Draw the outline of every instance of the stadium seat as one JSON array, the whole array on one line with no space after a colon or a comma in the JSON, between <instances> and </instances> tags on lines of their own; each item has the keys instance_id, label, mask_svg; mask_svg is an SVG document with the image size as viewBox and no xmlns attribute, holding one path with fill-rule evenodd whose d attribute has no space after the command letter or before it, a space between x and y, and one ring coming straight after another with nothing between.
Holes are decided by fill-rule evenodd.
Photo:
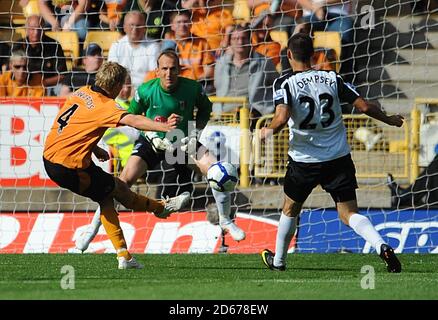
<instances>
[{"instance_id":1,"label":"stadium seat","mask_svg":"<svg viewBox=\"0 0 438 320\"><path fill-rule=\"evenodd\" d=\"M25 38L26 36L26 32L25 28L21 27L20 28L16 28L14 32L14 39L13 37L14 41L16 39Z\"/></svg>"},{"instance_id":2,"label":"stadium seat","mask_svg":"<svg viewBox=\"0 0 438 320\"><path fill-rule=\"evenodd\" d=\"M249 22L251 17L250 9L248 5L246 0L235 0L234 2L234 6L233 11L232 13L233 17L237 23L244 22Z\"/></svg>"},{"instance_id":3,"label":"stadium seat","mask_svg":"<svg viewBox=\"0 0 438 320\"><path fill-rule=\"evenodd\" d=\"M25 19L22 8L20 5L18 0L2 0L0 3L0 25L3 27L7 26L8 28L15 24L19 24L20 25L25 23Z\"/></svg>"},{"instance_id":4,"label":"stadium seat","mask_svg":"<svg viewBox=\"0 0 438 320\"><path fill-rule=\"evenodd\" d=\"M84 43L84 48L86 48L87 47L89 43L97 43L103 50L103 54L105 58L108 57L108 53L111 46L114 42L120 39L121 35L119 32L115 31L89 31L86 36Z\"/></svg>"},{"instance_id":5,"label":"stadium seat","mask_svg":"<svg viewBox=\"0 0 438 320\"><path fill-rule=\"evenodd\" d=\"M314 32L314 38L313 42L315 48L330 48L335 50L337 56L337 60L338 60L336 68L339 73L340 65L340 63L339 63L341 55L341 40L340 33L338 32L326 31L324 32Z\"/></svg>"},{"instance_id":6,"label":"stadium seat","mask_svg":"<svg viewBox=\"0 0 438 320\"><path fill-rule=\"evenodd\" d=\"M67 31L55 32L49 31L45 33L49 37L54 39L60 43L63 50L66 58L67 68L71 71L72 66L76 65L77 60L79 57L79 39L77 33L73 31Z\"/></svg>"},{"instance_id":7,"label":"stadium seat","mask_svg":"<svg viewBox=\"0 0 438 320\"><path fill-rule=\"evenodd\" d=\"M272 30L270 33L271 39L276 42L280 43L281 47L281 49L287 48L288 40L288 33L285 31L278 31Z\"/></svg>"}]
</instances>

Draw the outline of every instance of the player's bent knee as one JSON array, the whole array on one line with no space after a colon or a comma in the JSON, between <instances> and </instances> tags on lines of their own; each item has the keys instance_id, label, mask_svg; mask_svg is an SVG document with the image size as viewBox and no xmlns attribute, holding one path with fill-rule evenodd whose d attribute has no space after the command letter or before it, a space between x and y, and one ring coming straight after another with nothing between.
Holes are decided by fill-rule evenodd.
<instances>
[{"instance_id":1,"label":"player's bent knee","mask_svg":"<svg viewBox=\"0 0 438 320\"><path fill-rule=\"evenodd\" d=\"M130 174L129 173L129 169L128 172L124 171L122 171L121 176L120 174L119 178L122 182L126 183L128 187L130 187L136 182L137 178Z\"/></svg>"},{"instance_id":2,"label":"player's bent knee","mask_svg":"<svg viewBox=\"0 0 438 320\"><path fill-rule=\"evenodd\" d=\"M127 208L132 208L133 204L135 200L135 193L131 191L129 187L126 183L121 180L117 178L115 178L116 186L113 195L114 198Z\"/></svg>"},{"instance_id":3,"label":"player's bent knee","mask_svg":"<svg viewBox=\"0 0 438 320\"><path fill-rule=\"evenodd\" d=\"M286 198L283 207L283 214L284 214L289 217L296 217L300 214L303 204L304 203L297 202L287 197Z\"/></svg>"},{"instance_id":4,"label":"player's bent knee","mask_svg":"<svg viewBox=\"0 0 438 320\"><path fill-rule=\"evenodd\" d=\"M340 219L345 225L349 226L349 221L351 216L357 212L339 212L339 217Z\"/></svg>"},{"instance_id":5,"label":"player's bent knee","mask_svg":"<svg viewBox=\"0 0 438 320\"><path fill-rule=\"evenodd\" d=\"M113 192L113 196L117 199L117 198L127 196L131 191L127 183L120 179L116 177L115 178L115 187Z\"/></svg>"}]
</instances>

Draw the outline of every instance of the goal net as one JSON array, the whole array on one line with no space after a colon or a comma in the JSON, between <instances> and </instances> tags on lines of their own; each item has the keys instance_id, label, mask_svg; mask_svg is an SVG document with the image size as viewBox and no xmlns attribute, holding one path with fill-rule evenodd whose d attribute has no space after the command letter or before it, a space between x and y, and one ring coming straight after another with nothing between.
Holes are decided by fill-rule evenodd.
<instances>
[{"instance_id":1,"label":"goal net","mask_svg":"<svg viewBox=\"0 0 438 320\"><path fill-rule=\"evenodd\" d=\"M212 117L202 136L203 143L239 167L240 185L232 194L232 211L236 222L247 234L245 241L236 242L218 226L213 196L205 178L193 170L187 184L192 190L192 203L184 212L162 220L149 213L129 211L121 207L119 216L130 251L137 253L257 253L264 248L275 249L275 236L283 202L283 178L287 168L288 130L283 128L270 145L259 144L256 132L272 120L272 80L289 70L286 51L287 42L294 31L311 32L316 50L314 68L336 70L366 98L378 104L389 113L402 113L407 121L402 128L393 128L358 113L349 105L344 106L344 121L356 168L359 187L357 195L360 212L369 217L385 240L400 253L438 253L438 178L434 163L438 141L438 51L438 4L433 0L349 1L325 7L320 0L323 16L320 20L294 0L260 2L239 0L181 1L138 1L122 0L86 1L86 7L75 17L78 1L46 1L47 8L54 14L34 24L33 16L42 14L37 0L0 2L0 169L0 253L72 253L75 241L91 221L97 205L90 200L58 187L48 178L42 163L42 152L45 139L67 94L76 89L76 85L95 72L89 58L96 55L93 45L98 45L102 60L118 61L129 69L134 89L118 102L127 106L141 82L155 78L156 57L164 49L176 49L180 57L181 75L199 81L214 104ZM305 202L297 233L291 244L290 252L373 252L373 248L338 219L332 198L318 186ZM185 186L178 181L164 182L163 175L173 173L173 167L163 164L148 171L131 189L158 199ZM135 136L111 133L99 143L111 154L111 160L98 164L107 171L119 176L133 147ZM102 227L87 252L115 252ZM137 32L146 34L148 46L138 56L127 44ZM230 33L237 24L250 33L247 41L236 39ZM131 10L144 12L146 29L141 27L141 21L125 19ZM397 198L388 186L388 173L392 173L401 195ZM246 54L249 60L233 61L234 57ZM41 27L51 44L43 41ZM64 52L60 53L53 41L57 41ZM37 41L30 39L38 28Z\"/></svg>"}]
</instances>

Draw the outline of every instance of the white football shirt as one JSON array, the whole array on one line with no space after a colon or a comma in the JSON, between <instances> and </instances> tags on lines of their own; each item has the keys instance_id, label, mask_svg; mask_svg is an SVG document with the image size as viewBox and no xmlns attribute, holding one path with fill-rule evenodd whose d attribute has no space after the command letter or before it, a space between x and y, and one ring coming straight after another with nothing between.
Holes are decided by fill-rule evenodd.
<instances>
[{"instance_id":1,"label":"white football shirt","mask_svg":"<svg viewBox=\"0 0 438 320\"><path fill-rule=\"evenodd\" d=\"M337 159L350 153L350 147L347 141L346 130L343 122L341 106L341 102L353 103L360 95L349 85L345 84L341 76L332 71L307 70L302 72L290 73L275 80L273 87L274 92L273 97L274 105L284 104L289 106L291 111L291 117L288 121L289 131L289 155L295 162L316 163Z\"/></svg>"}]
</instances>

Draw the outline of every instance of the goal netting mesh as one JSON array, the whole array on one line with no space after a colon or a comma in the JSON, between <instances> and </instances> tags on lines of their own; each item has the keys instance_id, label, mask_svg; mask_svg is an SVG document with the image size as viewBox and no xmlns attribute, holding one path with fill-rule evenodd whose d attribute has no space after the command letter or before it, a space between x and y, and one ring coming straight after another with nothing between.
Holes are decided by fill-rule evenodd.
<instances>
[{"instance_id":1,"label":"goal netting mesh","mask_svg":"<svg viewBox=\"0 0 438 320\"><path fill-rule=\"evenodd\" d=\"M130 71L134 89L144 81L155 77L155 60L163 48L177 48L183 70L182 75L199 81L214 103L214 113L203 135L204 142L239 166L240 184L232 194L232 211L238 224L248 234L244 241L236 242L227 234L223 234L215 219L214 199L204 177L194 171L190 177L193 201L186 211L161 221L148 212L133 212L120 208L120 219L129 248L133 253L256 253L266 247L274 249L277 224L283 202L283 179L287 165L288 133L287 128L275 136L272 145L262 145L252 136L272 120L271 80L289 69L285 48L289 38L296 28L312 34L316 49L314 67L336 70L366 98L378 103L389 113L402 113L407 121L402 128L393 128L359 114L349 105L344 106L344 119L359 184L357 195L360 212L369 217L385 240L399 252L438 253L438 171L435 161L438 138L438 3L432 0L344 1L324 6L325 1L312 1L319 4L323 17L300 8L300 1L192 0L171 1L151 0L64 1L2 0L0 4L0 196L0 253L52 253L71 252L76 239L92 220L96 204L67 190L60 189L47 177L42 162L42 152L45 138L67 93L75 89L76 82L93 73L87 50L94 43L100 46L104 59L119 59ZM290 252L373 252L373 248L340 221L329 195L318 186L305 202L297 233L291 245ZM148 171L131 189L158 199L183 186L179 181L163 183L164 173L172 173L172 167L161 165ZM107 171L119 175L132 149L134 137L112 132L100 144L111 153L111 160L100 164ZM113 44L127 39L127 32L140 32L134 22L125 23L126 12L140 10L146 15L146 33L150 46L137 56L134 49L111 52ZM237 67L228 56L234 57L230 30L237 23L250 31L249 55L248 61ZM30 17L43 13L43 7L53 14L44 13L44 34L58 42L64 53L60 55L56 45L44 42L40 32L38 41L30 40L38 27L32 26ZM115 252L102 227L87 252ZM184 9L188 12L190 35L178 39L179 28L188 22L174 22ZM394 177L401 197L395 197L388 185L388 172ZM134 97L131 93L120 104ZM242 105L252 112L242 112Z\"/></svg>"}]
</instances>

